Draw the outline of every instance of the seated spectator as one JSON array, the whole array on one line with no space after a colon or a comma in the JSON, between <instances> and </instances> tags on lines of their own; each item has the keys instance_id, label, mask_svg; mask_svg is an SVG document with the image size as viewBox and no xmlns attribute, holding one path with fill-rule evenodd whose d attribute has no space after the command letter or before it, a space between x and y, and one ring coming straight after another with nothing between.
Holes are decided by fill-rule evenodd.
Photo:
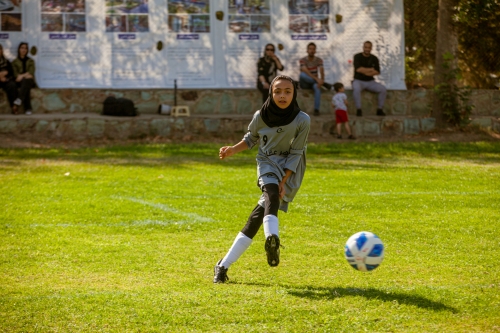
<instances>
[{"instance_id":1,"label":"seated spectator","mask_svg":"<svg viewBox=\"0 0 500 333\"><path fill-rule=\"evenodd\" d=\"M24 42L21 42L18 48L18 56L12 63L14 74L15 81L19 89L19 97L13 103L18 106L23 105L26 114L28 115L32 113L31 99L30 94L32 88L36 87L35 76L35 61L27 56L28 52L28 44Z\"/></svg>"},{"instance_id":2,"label":"seated spectator","mask_svg":"<svg viewBox=\"0 0 500 333\"><path fill-rule=\"evenodd\" d=\"M269 86L272 81L277 75L277 70L283 71L284 67L275 53L275 48L273 44L267 44L264 53L264 57L260 58L257 65L258 74L257 87L261 92L262 96L263 103L267 100L269 93Z\"/></svg>"},{"instance_id":3,"label":"seated spectator","mask_svg":"<svg viewBox=\"0 0 500 333\"><path fill-rule=\"evenodd\" d=\"M324 82L324 73L323 60L320 58L315 56L316 50L316 45L312 42L308 44L307 49L308 56L300 59L300 68L301 72L299 78L299 84L302 89L314 89L314 115L320 115L321 88L322 86L331 91L332 86L331 84Z\"/></svg>"},{"instance_id":4,"label":"seated spectator","mask_svg":"<svg viewBox=\"0 0 500 333\"><path fill-rule=\"evenodd\" d=\"M6 92L9 103L13 114L18 114L18 106L13 103L17 99L18 93L16 84L14 81L14 74L12 66L10 62L5 57L3 51L3 47L0 43L0 88Z\"/></svg>"},{"instance_id":5,"label":"seated spectator","mask_svg":"<svg viewBox=\"0 0 500 333\"><path fill-rule=\"evenodd\" d=\"M375 81L374 76L380 74L380 70L379 61L377 57L371 54L372 44L370 41L366 41L363 45L363 52L359 53L354 56L354 79L352 84L354 100L358 118L362 116L361 101L361 91L367 90L378 94L378 101L377 116L386 116L383 111L386 95L386 87Z\"/></svg>"}]
</instances>

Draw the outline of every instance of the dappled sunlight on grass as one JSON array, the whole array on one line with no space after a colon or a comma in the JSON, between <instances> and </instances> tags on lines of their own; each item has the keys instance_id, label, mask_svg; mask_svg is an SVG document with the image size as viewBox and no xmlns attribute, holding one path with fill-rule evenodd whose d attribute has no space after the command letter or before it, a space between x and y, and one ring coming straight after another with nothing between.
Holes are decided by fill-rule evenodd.
<instances>
[{"instance_id":1,"label":"dappled sunlight on grass","mask_svg":"<svg viewBox=\"0 0 500 333\"><path fill-rule=\"evenodd\" d=\"M500 277L498 239L500 223L500 143L363 143L334 145L310 144L307 157L308 165L303 184L288 213L279 213L280 237L282 245L279 268L267 266L262 229L258 233L251 246L229 270L229 283L217 286L212 283L214 265L224 255L247 220L261 193L256 184L255 149L220 162L217 144L176 145L168 144L77 149L0 149L0 302L1 306L0 331L13 332L136 332L200 332L205 331L254 332L487 332L500 328ZM350 235L361 230L375 232L385 244L385 256L381 266L368 274L351 269L344 257L344 244Z\"/></svg>"}]
</instances>

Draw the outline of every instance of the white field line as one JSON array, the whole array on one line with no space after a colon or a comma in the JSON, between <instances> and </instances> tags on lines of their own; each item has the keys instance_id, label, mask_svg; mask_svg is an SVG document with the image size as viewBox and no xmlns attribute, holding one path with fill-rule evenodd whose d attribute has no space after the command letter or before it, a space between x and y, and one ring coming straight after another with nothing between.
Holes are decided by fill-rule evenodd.
<instances>
[{"instance_id":1,"label":"white field line","mask_svg":"<svg viewBox=\"0 0 500 333\"><path fill-rule=\"evenodd\" d=\"M131 201L138 203L156 208L164 211L180 215L189 220L195 222L211 222L214 220L207 217L201 216L195 213L190 213L182 211L164 204L155 203L146 201L141 199L130 197L117 197L119 198Z\"/></svg>"},{"instance_id":2,"label":"white field line","mask_svg":"<svg viewBox=\"0 0 500 333\"><path fill-rule=\"evenodd\" d=\"M84 227L125 227L148 226L159 226L178 225L190 223L190 221L184 220L151 220L140 220L127 222L109 223L86 223L82 224L78 223L67 223L45 224L30 224L29 227L56 227L60 228L77 227L77 228ZM7 225L7 227L12 227L12 225Z\"/></svg>"},{"instance_id":3,"label":"white field line","mask_svg":"<svg viewBox=\"0 0 500 333\"><path fill-rule=\"evenodd\" d=\"M121 197L117 196L113 198L123 199L149 206L168 212L183 216L184 219L180 220L147 220L113 223L115 224L80 224L76 223L74 224L68 223L46 224L30 224L30 227L98 227L100 226L113 227L122 226L120 227L143 226L157 226L178 225L196 222L213 222L213 219L199 215L195 213L187 213L163 204L155 203L132 197Z\"/></svg>"}]
</instances>

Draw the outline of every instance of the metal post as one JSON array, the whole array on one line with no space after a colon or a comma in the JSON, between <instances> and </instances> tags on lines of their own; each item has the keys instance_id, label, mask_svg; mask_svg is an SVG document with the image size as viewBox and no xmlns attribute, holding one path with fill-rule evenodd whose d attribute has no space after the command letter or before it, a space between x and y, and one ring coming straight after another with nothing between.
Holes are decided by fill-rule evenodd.
<instances>
[{"instance_id":1,"label":"metal post","mask_svg":"<svg viewBox=\"0 0 500 333\"><path fill-rule=\"evenodd\" d=\"M174 79L174 106L177 106L177 85L176 81L178 80Z\"/></svg>"}]
</instances>

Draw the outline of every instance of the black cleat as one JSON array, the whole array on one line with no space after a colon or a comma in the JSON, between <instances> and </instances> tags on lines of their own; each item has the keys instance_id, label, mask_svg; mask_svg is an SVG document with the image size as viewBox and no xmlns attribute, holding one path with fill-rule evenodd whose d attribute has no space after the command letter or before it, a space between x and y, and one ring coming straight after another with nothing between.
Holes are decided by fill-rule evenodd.
<instances>
[{"instance_id":1,"label":"black cleat","mask_svg":"<svg viewBox=\"0 0 500 333\"><path fill-rule=\"evenodd\" d=\"M319 116L320 115L320 111L318 109L314 109L314 114L313 112L314 116Z\"/></svg>"},{"instance_id":2,"label":"black cleat","mask_svg":"<svg viewBox=\"0 0 500 333\"><path fill-rule=\"evenodd\" d=\"M348 139L355 140L356 139L353 135L349 135Z\"/></svg>"},{"instance_id":3,"label":"black cleat","mask_svg":"<svg viewBox=\"0 0 500 333\"><path fill-rule=\"evenodd\" d=\"M362 115L362 110L361 109L357 109L356 115L357 117L361 117Z\"/></svg>"},{"instance_id":4,"label":"black cleat","mask_svg":"<svg viewBox=\"0 0 500 333\"><path fill-rule=\"evenodd\" d=\"M379 116L384 116L386 115L383 111L382 109L377 109L376 115Z\"/></svg>"},{"instance_id":5,"label":"black cleat","mask_svg":"<svg viewBox=\"0 0 500 333\"><path fill-rule=\"evenodd\" d=\"M229 280L227 273L228 269L224 268L223 266L219 266L220 260L214 268L214 276L213 283L224 283Z\"/></svg>"},{"instance_id":6,"label":"black cleat","mask_svg":"<svg viewBox=\"0 0 500 333\"><path fill-rule=\"evenodd\" d=\"M342 135L337 135L337 139L342 139Z\"/></svg>"},{"instance_id":7,"label":"black cleat","mask_svg":"<svg viewBox=\"0 0 500 333\"><path fill-rule=\"evenodd\" d=\"M280 241L278 236L274 234L273 234L269 236L268 236L265 243L265 249L267 256L268 264L272 267L278 266L279 265L280 245Z\"/></svg>"}]
</instances>

